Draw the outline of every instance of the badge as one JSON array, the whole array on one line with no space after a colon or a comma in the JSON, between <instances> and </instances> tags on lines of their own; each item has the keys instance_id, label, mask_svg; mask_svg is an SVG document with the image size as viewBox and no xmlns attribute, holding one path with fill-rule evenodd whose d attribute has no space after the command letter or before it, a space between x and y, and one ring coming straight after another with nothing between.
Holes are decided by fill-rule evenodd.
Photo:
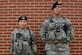
<instances>
[{"instance_id":1,"label":"badge","mask_svg":"<svg viewBox=\"0 0 82 55\"><path fill-rule=\"evenodd\" d=\"M25 20L25 17L23 15L22 20Z\"/></svg>"}]
</instances>

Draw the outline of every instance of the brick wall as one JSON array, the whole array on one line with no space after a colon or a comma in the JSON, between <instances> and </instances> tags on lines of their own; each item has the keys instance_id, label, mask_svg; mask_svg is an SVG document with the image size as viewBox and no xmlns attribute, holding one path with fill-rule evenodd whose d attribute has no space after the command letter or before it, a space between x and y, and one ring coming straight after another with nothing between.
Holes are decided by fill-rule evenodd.
<instances>
[{"instance_id":1,"label":"brick wall","mask_svg":"<svg viewBox=\"0 0 82 55\"><path fill-rule=\"evenodd\" d=\"M19 27L16 25L18 25L17 21L19 16L20 17L22 15L26 15L28 18L28 24L27 26L34 31L37 37L37 41L38 51L36 54L37 55L43 55L44 51L44 45L40 38L39 33L40 27L43 21L52 14L51 11L51 7L54 2L58 0L0 0L0 55L11 55L10 52L10 36L11 32L15 29L13 28ZM74 26L75 30L75 37L74 41L70 44L71 52L72 55L82 55L82 25L81 27L82 23L82 0L61 0L63 4L62 5L63 9L62 10L62 14L67 17L71 20Z\"/></svg>"}]
</instances>

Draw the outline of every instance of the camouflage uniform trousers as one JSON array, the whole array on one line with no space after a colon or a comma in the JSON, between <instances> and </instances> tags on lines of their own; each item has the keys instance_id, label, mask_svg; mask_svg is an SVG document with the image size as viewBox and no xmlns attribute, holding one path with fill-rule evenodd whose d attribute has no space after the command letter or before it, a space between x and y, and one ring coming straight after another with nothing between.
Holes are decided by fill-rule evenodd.
<instances>
[{"instance_id":1,"label":"camouflage uniform trousers","mask_svg":"<svg viewBox=\"0 0 82 55\"><path fill-rule=\"evenodd\" d=\"M68 45L66 44L62 44L61 46L61 42L60 44L55 45L51 45L47 46L49 45L46 46L47 50L46 51L46 55L70 55L70 50ZM58 47L58 45L59 45L59 46Z\"/></svg>"}]
</instances>

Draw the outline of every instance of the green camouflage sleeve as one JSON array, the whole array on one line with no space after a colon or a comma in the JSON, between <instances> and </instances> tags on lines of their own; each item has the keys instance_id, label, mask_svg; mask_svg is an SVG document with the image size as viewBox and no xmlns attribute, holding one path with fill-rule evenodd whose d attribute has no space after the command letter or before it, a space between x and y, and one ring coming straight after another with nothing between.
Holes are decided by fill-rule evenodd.
<instances>
[{"instance_id":1,"label":"green camouflage sleeve","mask_svg":"<svg viewBox=\"0 0 82 55\"><path fill-rule=\"evenodd\" d=\"M46 43L46 36L47 30L48 22L49 21L45 20L42 25L40 31L40 36L43 42Z\"/></svg>"},{"instance_id":2,"label":"green camouflage sleeve","mask_svg":"<svg viewBox=\"0 0 82 55\"><path fill-rule=\"evenodd\" d=\"M67 21L68 27L67 33L67 37L70 37L70 41L69 39L70 43L74 38L74 29L72 24L70 20L69 19L65 20Z\"/></svg>"},{"instance_id":3,"label":"green camouflage sleeve","mask_svg":"<svg viewBox=\"0 0 82 55\"><path fill-rule=\"evenodd\" d=\"M15 54L15 45L14 47L15 37L16 35L14 34L18 31L17 30L16 28L11 34L11 53L14 54Z\"/></svg>"},{"instance_id":4,"label":"green camouflage sleeve","mask_svg":"<svg viewBox=\"0 0 82 55\"><path fill-rule=\"evenodd\" d=\"M11 53L14 53L14 35L12 31L11 36L11 51L10 49Z\"/></svg>"},{"instance_id":5,"label":"green camouflage sleeve","mask_svg":"<svg viewBox=\"0 0 82 55\"><path fill-rule=\"evenodd\" d=\"M37 48L36 41L36 37L34 32L30 30L31 32L32 41L31 39L32 43L32 49L33 53L37 52Z\"/></svg>"}]
</instances>

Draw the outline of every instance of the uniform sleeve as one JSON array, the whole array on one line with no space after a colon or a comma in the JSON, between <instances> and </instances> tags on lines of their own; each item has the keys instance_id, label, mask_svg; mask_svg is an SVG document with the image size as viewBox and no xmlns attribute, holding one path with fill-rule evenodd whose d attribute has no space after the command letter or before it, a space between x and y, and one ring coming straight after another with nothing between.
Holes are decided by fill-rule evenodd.
<instances>
[{"instance_id":1,"label":"uniform sleeve","mask_svg":"<svg viewBox=\"0 0 82 55\"><path fill-rule=\"evenodd\" d=\"M14 51L14 35L12 31L11 36L11 50L10 50L12 54Z\"/></svg>"},{"instance_id":2,"label":"uniform sleeve","mask_svg":"<svg viewBox=\"0 0 82 55\"><path fill-rule=\"evenodd\" d=\"M46 36L47 30L48 22L49 21L45 20L42 25L40 31L40 36L43 42L46 43Z\"/></svg>"},{"instance_id":3,"label":"uniform sleeve","mask_svg":"<svg viewBox=\"0 0 82 55\"><path fill-rule=\"evenodd\" d=\"M68 28L67 33L67 37L70 37L70 43L74 38L74 29L72 24L70 20L68 18L67 20Z\"/></svg>"},{"instance_id":4,"label":"uniform sleeve","mask_svg":"<svg viewBox=\"0 0 82 55\"><path fill-rule=\"evenodd\" d=\"M32 47L33 49L32 48L33 53L37 52L37 50L36 39L35 33L32 31L31 30L31 34L32 40L31 38L32 43Z\"/></svg>"},{"instance_id":5,"label":"uniform sleeve","mask_svg":"<svg viewBox=\"0 0 82 55\"><path fill-rule=\"evenodd\" d=\"M14 43L16 39L15 38L15 34L17 29L15 29L11 34L11 49L10 50L12 54L15 54L15 50L14 47L15 49Z\"/></svg>"}]
</instances>

